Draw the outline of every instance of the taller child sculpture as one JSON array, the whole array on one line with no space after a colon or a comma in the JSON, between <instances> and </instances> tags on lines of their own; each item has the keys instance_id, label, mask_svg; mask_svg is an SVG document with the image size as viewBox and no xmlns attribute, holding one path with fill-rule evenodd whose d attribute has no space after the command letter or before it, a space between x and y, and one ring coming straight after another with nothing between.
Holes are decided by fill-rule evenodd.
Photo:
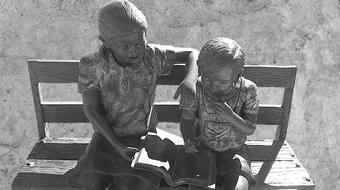
<instances>
[{"instance_id":1,"label":"taller child sculpture","mask_svg":"<svg viewBox=\"0 0 340 190\"><path fill-rule=\"evenodd\" d=\"M108 188L121 190L125 189L142 190L158 189L160 178L151 173L134 170L130 167L132 156L136 151L141 137L149 131L155 131L157 119L152 108L155 92L157 76L170 74L173 63L179 61L186 62L188 66L187 76L177 90L180 94L183 90L195 93L195 85L197 77L197 69L196 60L198 56L198 51L194 49L148 44L146 40L147 21L141 11L128 1L124 0L115 0L106 4L99 10L98 21L99 39L103 42L99 51L91 55L81 58L79 67L80 71L79 78L79 91L82 95L85 115L92 124L95 131L91 141L84 154L79 160L77 166L68 172L71 183L75 176L81 176L84 189L92 189L99 190Z\"/></svg>"}]
</instances>

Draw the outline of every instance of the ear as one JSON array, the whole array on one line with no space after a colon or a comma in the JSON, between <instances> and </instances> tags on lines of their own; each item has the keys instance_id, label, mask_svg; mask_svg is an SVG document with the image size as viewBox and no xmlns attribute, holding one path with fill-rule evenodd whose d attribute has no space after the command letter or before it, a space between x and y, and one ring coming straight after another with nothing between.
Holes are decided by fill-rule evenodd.
<instances>
[{"instance_id":1,"label":"ear","mask_svg":"<svg viewBox=\"0 0 340 190\"><path fill-rule=\"evenodd\" d=\"M237 83L240 79L243 69L242 68L239 72L238 70L238 74L237 77L236 77L234 82L233 83L233 87L235 87Z\"/></svg>"},{"instance_id":2,"label":"ear","mask_svg":"<svg viewBox=\"0 0 340 190\"><path fill-rule=\"evenodd\" d=\"M98 38L106 48L109 48L109 44L107 42L103 37L102 35L99 35Z\"/></svg>"},{"instance_id":3,"label":"ear","mask_svg":"<svg viewBox=\"0 0 340 190\"><path fill-rule=\"evenodd\" d=\"M244 68L243 68L239 71L238 78L240 78L241 77L244 70Z\"/></svg>"}]
</instances>

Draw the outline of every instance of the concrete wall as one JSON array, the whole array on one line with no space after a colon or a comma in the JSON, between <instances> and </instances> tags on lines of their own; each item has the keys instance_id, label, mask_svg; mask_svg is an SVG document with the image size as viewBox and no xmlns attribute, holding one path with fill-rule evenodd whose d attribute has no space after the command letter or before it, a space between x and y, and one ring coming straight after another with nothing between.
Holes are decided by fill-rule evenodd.
<instances>
[{"instance_id":1,"label":"concrete wall","mask_svg":"<svg viewBox=\"0 0 340 190\"><path fill-rule=\"evenodd\" d=\"M209 39L216 36L224 36L233 38L243 47L247 55L247 64L261 64L294 65L299 66L287 138L301 161L317 184L317 189L335 189L340 186L339 166L340 162L339 130L340 124L340 79L340 6L338 1L334 0L219 0L132 0L145 13L150 26L147 35L149 42L199 48ZM98 46L96 24L96 9L107 0L97 0L93 1L81 0L1 0L0 5L0 103L0 189L7 189L37 139L36 125L26 61L31 58L76 59L95 50Z\"/></svg>"}]
</instances>

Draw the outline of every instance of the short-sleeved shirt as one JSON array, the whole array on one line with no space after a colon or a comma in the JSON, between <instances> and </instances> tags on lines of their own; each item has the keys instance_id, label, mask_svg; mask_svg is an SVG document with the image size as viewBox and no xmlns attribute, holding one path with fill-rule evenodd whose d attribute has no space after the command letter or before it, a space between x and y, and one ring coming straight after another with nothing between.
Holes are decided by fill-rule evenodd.
<instances>
[{"instance_id":1,"label":"short-sleeved shirt","mask_svg":"<svg viewBox=\"0 0 340 190\"><path fill-rule=\"evenodd\" d=\"M213 150L221 152L228 150L235 150L241 147L245 142L247 138L246 135L239 132L232 127L229 121L220 119L217 115L214 105L218 102L212 95L205 91L200 80L198 80L196 87L196 97L192 104L183 105L183 108L186 113L187 117L197 118L196 135L197 140L203 145ZM240 79L232 90L220 103L227 103L232 108L234 112L242 117L252 115L251 118L257 118L259 107L259 101L257 93L257 87L255 83L240 76ZM256 120L252 121L255 128Z\"/></svg>"},{"instance_id":2,"label":"short-sleeved shirt","mask_svg":"<svg viewBox=\"0 0 340 190\"><path fill-rule=\"evenodd\" d=\"M149 44L146 47L145 53L142 59L135 68L128 66L124 68L117 63L110 52L107 59L101 53L97 53L81 58L79 66L79 78L78 89L80 93L92 88L99 90L101 97L101 102L104 107L107 120L109 121L116 136L120 137L144 134L148 131L154 129L157 124L157 118L152 108L155 92L157 76L170 74L175 53L173 46L166 46Z\"/></svg>"}]
</instances>

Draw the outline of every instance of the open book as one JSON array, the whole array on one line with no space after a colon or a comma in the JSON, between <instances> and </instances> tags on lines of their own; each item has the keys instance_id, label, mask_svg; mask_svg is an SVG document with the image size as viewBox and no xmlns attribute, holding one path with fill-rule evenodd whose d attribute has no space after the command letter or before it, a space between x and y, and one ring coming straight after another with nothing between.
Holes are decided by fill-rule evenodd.
<instances>
[{"instance_id":1,"label":"open book","mask_svg":"<svg viewBox=\"0 0 340 190\"><path fill-rule=\"evenodd\" d=\"M216 172L214 154L210 150L203 148L198 148L198 152L190 154L184 151L184 146L176 144L168 138L162 138L154 133L148 133L146 136L142 137L143 141L142 149L138 152L135 155L131 165L133 168L151 171L152 172L160 176L171 186L176 186L184 184L188 184L214 189Z\"/></svg>"}]
</instances>

